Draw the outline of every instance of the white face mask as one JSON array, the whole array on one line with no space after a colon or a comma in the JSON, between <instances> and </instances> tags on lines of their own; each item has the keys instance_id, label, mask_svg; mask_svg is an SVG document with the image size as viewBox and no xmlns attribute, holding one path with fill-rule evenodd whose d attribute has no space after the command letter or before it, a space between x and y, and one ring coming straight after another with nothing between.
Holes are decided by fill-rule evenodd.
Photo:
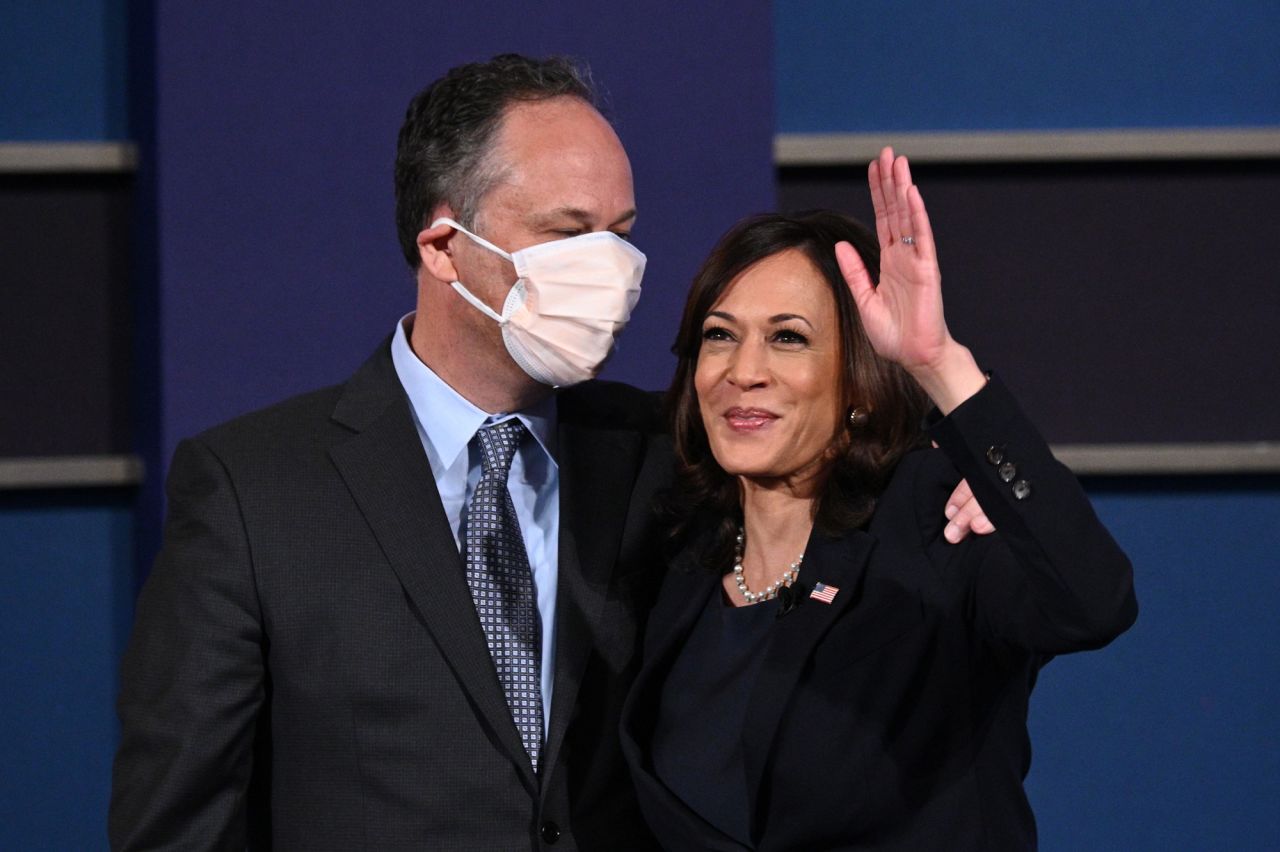
<instances>
[{"instance_id":1,"label":"white face mask","mask_svg":"<svg viewBox=\"0 0 1280 852\"><path fill-rule=\"evenodd\" d=\"M536 381L556 387L575 384L593 378L612 349L617 336L625 326L638 299L646 258L639 250L612 232L596 232L538 244L509 254L448 218L439 218L430 225L448 224L481 246L512 262L518 275L499 315L456 280L451 285L465 300L501 325L505 347L515 362Z\"/></svg>"}]
</instances>

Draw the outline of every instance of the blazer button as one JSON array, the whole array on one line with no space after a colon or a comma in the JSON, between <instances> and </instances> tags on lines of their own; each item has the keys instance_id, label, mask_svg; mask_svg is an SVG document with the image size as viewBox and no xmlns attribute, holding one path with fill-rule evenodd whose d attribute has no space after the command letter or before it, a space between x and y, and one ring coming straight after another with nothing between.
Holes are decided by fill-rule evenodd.
<instances>
[{"instance_id":1,"label":"blazer button","mask_svg":"<svg viewBox=\"0 0 1280 852\"><path fill-rule=\"evenodd\" d=\"M986 453L986 458L991 465L996 466L1000 465L1004 460L1004 448L997 446L991 446Z\"/></svg>"},{"instance_id":2,"label":"blazer button","mask_svg":"<svg viewBox=\"0 0 1280 852\"><path fill-rule=\"evenodd\" d=\"M543 841L548 844L555 844L561 835L561 831L556 823L552 821L546 821L541 825L540 834Z\"/></svg>"},{"instance_id":3,"label":"blazer button","mask_svg":"<svg viewBox=\"0 0 1280 852\"><path fill-rule=\"evenodd\" d=\"M1010 483L1017 475L1017 467L1011 462L1005 462L998 467L997 471L1000 479L1005 483Z\"/></svg>"},{"instance_id":4,"label":"blazer button","mask_svg":"<svg viewBox=\"0 0 1280 852\"><path fill-rule=\"evenodd\" d=\"M1012 489L1013 496L1019 501L1028 499L1032 490L1030 482L1023 480L1019 480L1013 484Z\"/></svg>"}]
</instances>

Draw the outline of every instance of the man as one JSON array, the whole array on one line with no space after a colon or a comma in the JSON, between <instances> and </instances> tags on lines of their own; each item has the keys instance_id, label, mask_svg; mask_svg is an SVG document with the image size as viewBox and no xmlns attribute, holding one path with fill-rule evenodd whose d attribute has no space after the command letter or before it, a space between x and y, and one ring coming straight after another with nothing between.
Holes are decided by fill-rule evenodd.
<instances>
[{"instance_id":1,"label":"man","mask_svg":"<svg viewBox=\"0 0 1280 852\"><path fill-rule=\"evenodd\" d=\"M165 544L142 596L121 679L122 742L115 766L110 827L113 848L218 848L379 849L650 848L615 742L617 714L636 656L638 620L656 586L652 497L665 481L670 460L650 395L621 386L594 383L558 394L518 365L506 341L515 335L461 296L464 291L499 315L517 276L512 264L439 218L449 219L509 253L582 234L627 234L636 215L628 160L613 130L592 105L592 93L569 63L508 56L451 71L413 100L401 133L396 172L400 240L417 279L417 309L349 382L226 424L180 446L171 468ZM501 634L476 612L503 608L483 596L507 582L470 560L485 449L473 437L481 426L515 419L522 427L510 466L510 492L537 598L531 635ZM554 362L557 330L533 323L535 347L514 351ZM632 267L621 300L628 310L640 277L634 250L609 247ZM524 665L499 656L507 643L522 645ZM538 687L519 693L520 677Z\"/></svg>"},{"instance_id":2,"label":"man","mask_svg":"<svg viewBox=\"0 0 1280 852\"><path fill-rule=\"evenodd\" d=\"M635 300L644 257L624 243L636 215L629 162L618 138L593 105L593 93L568 62L508 56L454 69L414 98L401 131L395 168L400 244L417 280L417 307L350 381L236 420L181 444L171 465L165 544L142 594L122 674L122 740L114 771L110 834L114 849L377 849L654 848L636 808L616 740L618 714L637 661L639 624L658 586L659 540L650 505L669 477L670 450L649 393L595 381L553 392L595 374Z\"/></svg>"}]
</instances>

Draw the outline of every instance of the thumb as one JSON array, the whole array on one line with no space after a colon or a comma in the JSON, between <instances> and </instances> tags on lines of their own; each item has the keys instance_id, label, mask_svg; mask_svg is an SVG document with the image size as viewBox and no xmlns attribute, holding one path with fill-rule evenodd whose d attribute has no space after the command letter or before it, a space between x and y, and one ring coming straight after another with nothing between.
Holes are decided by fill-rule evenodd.
<instances>
[{"instance_id":1,"label":"thumb","mask_svg":"<svg viewBox=\"0 0 1280 852\"><path fill-rule=\"evenodd\" d=\"M835 246L835 253L838 265L845 280L860 311L867 302L873 298L875 289L869 273L861 257L848 241L840 241Z\"/></svg>"}]
</instances>

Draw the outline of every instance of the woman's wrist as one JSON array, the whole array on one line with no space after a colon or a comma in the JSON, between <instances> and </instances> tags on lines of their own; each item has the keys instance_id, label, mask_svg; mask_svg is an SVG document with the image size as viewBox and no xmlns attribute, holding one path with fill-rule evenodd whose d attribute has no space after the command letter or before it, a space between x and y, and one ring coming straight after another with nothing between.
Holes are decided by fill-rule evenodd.
<instances>
[{"instance_id":1,"label":"woman's wrist","mask_svg":"<svg viewBox=\"0 0 1280 852\"><path fill-rule=\"evenodd\" d=\"M940 356L935 362L910 369L911 374L943 415L947 415L984 386L987 380L969 349L952 339L944 348Z\"/></svg>"}]
</instances>

